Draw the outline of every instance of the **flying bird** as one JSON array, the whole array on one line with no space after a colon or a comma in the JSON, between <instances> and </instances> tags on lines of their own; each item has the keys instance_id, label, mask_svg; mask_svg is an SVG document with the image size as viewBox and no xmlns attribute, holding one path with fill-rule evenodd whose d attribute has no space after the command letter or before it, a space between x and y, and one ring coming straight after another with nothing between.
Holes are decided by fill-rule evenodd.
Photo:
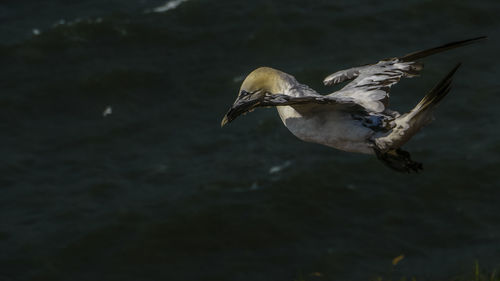
<instances>
[{"instance_id":1,"label":"flying bird","mask_svg":"<svg viewBox=\"0 0 500 281\"><path fill-rule=\"evenodd\" d=\"M326 77L323 82L326 85L334 85L349 81L342 89L323 96L306 85L300 83L290 74L268 67L260 67L251 72L243 82L236 100L222 120L221 127L243 114L252 111L258 107L276 107L283 124L288 128L290 132L303 141L316 143L346 151L374 155L386 165L399 172L417 172L423 169L422 164L411 160L410 153L400 148L407 142L423 127L431 122L436 105L449 93L453 76L459 67L459 63L432 89L423 98L412 110L404 114L388 108L390 88L402 78L418 76L424 65L418 60L431 55L476 42L487 37L484 36L445 44L441 46L408 54L401 57L388 58L375 63L338 71Z\"/></svg>"}]
</instances>

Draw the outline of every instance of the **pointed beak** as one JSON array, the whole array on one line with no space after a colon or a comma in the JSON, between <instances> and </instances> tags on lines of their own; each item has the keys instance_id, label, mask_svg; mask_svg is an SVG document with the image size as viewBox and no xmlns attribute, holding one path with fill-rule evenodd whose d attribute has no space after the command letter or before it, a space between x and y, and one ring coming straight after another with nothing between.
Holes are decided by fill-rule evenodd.
<instances>
[{"instance_id":1,"label":"pointed beak","mask_svg":"<svg viewBox=\"0 0 500 281\"><path fill-rule=\"evenodd\" d=\"M229 120L227 114L226 114L222 120L221 123L221 128L227 124L228 122L229 124Z\"/></svg>"},{"instance_id":2,"label":"pointed beak","mask_svg":"<svg viewBox=\"0 0 500 281\"><path fill-rule=\"evenodd\" d=\"M244 94L245 95L240 95L234 103L230 108L223 118L221 122L221 127L231 122L239 116L253 110L256 106L257 107L260 102L260 98L253 98L252 95L248 95Z\"/></svg>"}]
</instances>

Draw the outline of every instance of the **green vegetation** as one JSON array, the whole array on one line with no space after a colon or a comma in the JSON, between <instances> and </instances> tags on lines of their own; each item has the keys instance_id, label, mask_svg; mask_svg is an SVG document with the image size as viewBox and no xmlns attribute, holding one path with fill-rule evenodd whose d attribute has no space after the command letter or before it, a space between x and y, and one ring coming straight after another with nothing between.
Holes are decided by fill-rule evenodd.
<instances>
[{"instance_id":1,"label":"green vegetation","mask_svg":"<svg viewBox=\"0 0 500 281\"><path fill-rule=\"evenodd\" d=\"M473 271L469 274L463 275L459 275L455 277L441 280L433 278L427 278L423 280L449 281L500 281L500 275L498 272L500 268L489 271L482 270L479 265L479 261L476 261L473 266ZM398 280L388 279L384 279L380 277L374 280L379 281L422 281L414 277L408 278L404 277Z\"/></svg>"},{"instance_id":2,"label":"green vegetation","mask_svg":"<svg viewBox=\"0 0 500 281\"><path fill-rule=\"evenodd\" d=\"M420 279L415 278L417 277L403 277L399 279L388 278L378 277L373 280L376 281L421 281L425 280L448 281L500 281L500 267L491 271L486 271L481 269L477 260L474 264L473 269L471 273L466 275L440 280L432 278ZM315 272L310 274L306 275L299 273L297 277L292 281L301 281L324 280L331 280L328 278L323 278L323 273Z\"/></svg>"},{"instance_id":3,"label":"green vegetation","mask_svg":"<svg viewBox=\"0 0 500 281\"><path fill-rule=\"evenodd\" d=\"M497 269L494 269L491 273L487 273L481 272L479 265L480 264L476 261L474 265L474 273L472 277L465 278L460 279L460 278L454 280L461 281L470 281L468 280L475 281L500 281L500 275L498 274L497 273Z\"/></svg>"}]
</instances>

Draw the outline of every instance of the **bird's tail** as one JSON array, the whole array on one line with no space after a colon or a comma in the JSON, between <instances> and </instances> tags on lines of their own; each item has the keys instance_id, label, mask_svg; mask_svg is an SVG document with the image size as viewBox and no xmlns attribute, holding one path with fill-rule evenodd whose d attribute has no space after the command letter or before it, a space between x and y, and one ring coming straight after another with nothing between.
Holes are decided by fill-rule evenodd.
<instances>
[{"instance_id":1,"label":"bird's tail","mask_svg":"<svg viewBox=\"0 0 500 281\"><path fill-rule=\"evenodd\" d=\"M451 88L452 77L461 65L460 62L409 112L400 116L394 120L395 126L389 133L375 139L375 151L379 159L390 167L399 171L417 171L421 168L421 164L412 161L408 152L401 150L400 147L404 144L423 127L428 124L433 120L433 112L436 106L449 92Z\"/></svg>"}]
</instances>

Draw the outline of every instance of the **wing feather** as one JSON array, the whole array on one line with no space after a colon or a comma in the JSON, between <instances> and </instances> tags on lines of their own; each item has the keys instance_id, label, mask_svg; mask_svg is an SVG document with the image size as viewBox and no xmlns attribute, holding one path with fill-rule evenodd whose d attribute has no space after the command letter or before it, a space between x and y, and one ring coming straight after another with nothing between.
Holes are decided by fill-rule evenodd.
<instances>
[{"instance_id":1,"label":"wing feather","mask_svg":"<svg viewBox=\"0 0 500 281\"><path fill-rule=\"evenodd\" d=\"M339 97L327 95L326 96L320 95L294 96L283 94L274 94L266 93L262 99L257 106L281 106L313 104L327 104L344 106L352 110L358 110L365 111L365 108L361 106L353 99L349 97Z\"/></svg>"},{"instance_id":2,"label":"wing feather","mask_svg":"<svg viewBox=\"0 0 500 281\"><path fill-rule=\"evenodd\" d=\"M388 104L390 88L402 78L417 76L424 66L416 60L438 53L473 43L488 37L485 36L449 43L436 47L411 53L401 57L382 60L377 63L343 70L334 73L325 78L323 82L326 85L334 85L346 81L353 80L340 90L326 96L336 97L337 99L348 98L364 107L366 110L377 113L385 111Z\"/></svg>"},{"instance_id":3,"label":"wing feather","mask_svg":"<svg viewBox=\"0 0 500 281\"><path fill-rule=\"evenodd\" d=\"M384 112L388 103L389 93L391 86L397 83L402 77L413 77L417 75L422 68L422 64L415 62L402 62L398 58L381 61L375 64L369 65L358 69L358 73L355 79L340 90L329 95L335 97L349 97L369 111L376 112Z\"/></svg>"},{"instance_id":4,"label":"wing feather","mask_svg":"<svg viewBox=\"0 0 500 281\"><path fill-rule=\"evenodd\" d=\"M328 86L337 84L354 79L355 78L359 75L360 71L363 67L355 67L344 70L338 71L326 77L323 81L324 85Z\"/></svg>"}]
</instances>

